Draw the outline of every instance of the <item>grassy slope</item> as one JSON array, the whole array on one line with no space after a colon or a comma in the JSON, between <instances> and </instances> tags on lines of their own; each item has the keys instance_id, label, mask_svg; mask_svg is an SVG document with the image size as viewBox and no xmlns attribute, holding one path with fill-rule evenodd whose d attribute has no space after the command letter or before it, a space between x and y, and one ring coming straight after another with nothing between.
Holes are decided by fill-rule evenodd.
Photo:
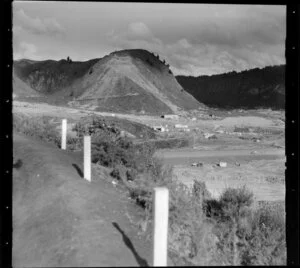
<instances>
[{"instance_id":1,"label":"grassy slope","mask_svg":"<svg viewBox=\"0 0 300 268\"><path fill-rule=\"evenodd\" d=\"M119 193L105 177L94 177L91 184L83 180L73 166L76 165L82 169L82 160L81 155L62 151L51 145L17 135L14 135L14 162L22 163L14 170L13 209L14 229L13 266L22 266L126 266L151 265L151 245L137 236L137 230L133 227L124 213L133 213L134 209L125 194Z\"/></svg>"}]
</instances>

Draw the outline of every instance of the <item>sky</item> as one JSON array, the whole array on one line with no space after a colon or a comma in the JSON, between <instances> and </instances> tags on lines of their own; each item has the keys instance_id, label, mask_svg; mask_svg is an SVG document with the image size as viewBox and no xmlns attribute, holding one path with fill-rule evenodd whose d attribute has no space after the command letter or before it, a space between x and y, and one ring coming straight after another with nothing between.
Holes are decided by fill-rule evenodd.
<instances>
[{"instance_id":1,"label":"sky","mask_svg":"<svg viewBox=\"0 0 300 268\"><path fill-rule=\"evenodd\" d=\"M48 2L13 1L13 54L14 60L25 58L35 60L42 60L49 59L58 60L69 57L74 61L84 61L95 58L100 58L114 51L126 49L145 49L160 55L160 59L165 59L175 75L209 75L237 71L274 65L285 64L286 14L286 6L275 5L189 4L165 3L132 3L100 2Z\"/></svg>"}]
</instances>

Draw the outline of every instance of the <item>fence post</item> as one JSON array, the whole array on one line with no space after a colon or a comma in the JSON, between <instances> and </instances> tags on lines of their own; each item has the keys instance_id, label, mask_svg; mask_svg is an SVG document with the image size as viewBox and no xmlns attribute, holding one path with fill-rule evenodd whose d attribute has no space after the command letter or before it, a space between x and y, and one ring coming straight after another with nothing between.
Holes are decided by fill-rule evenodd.
<instances>
[{"instance_id":1,"label":"fence post","mask_svg":"<svg viewBox=\"0 0 300 268\"><path fill-rule=\"evenodd\" d=\"M84 179L89 180L87 181L91 182L91 136L84 136Z\"/></svg>"},{"instance_id":2,"label":"fence post","mask_svg":"<svg viewBox=\"0 0 300 268\"><path fill-rule=\"evenodd\" d=\"M63 119L62 122L62 131L61 144L61 148L62 150L66 150L67 133L67 119Z\"/></svg>"},{"instance_id":3,"label":"fence post","mask_svg":"<svg viewBox=\"0 0 300 268\"><path fill-rule=\"evenodd\" d=\"M164 187L158 187L154 189L153 209L154 215L154 223L153 246L153 266L167 266L167 247L168 241L167 237L168 233L168 225L169 203L169 190Z\"/></svg>"}]
</instances>

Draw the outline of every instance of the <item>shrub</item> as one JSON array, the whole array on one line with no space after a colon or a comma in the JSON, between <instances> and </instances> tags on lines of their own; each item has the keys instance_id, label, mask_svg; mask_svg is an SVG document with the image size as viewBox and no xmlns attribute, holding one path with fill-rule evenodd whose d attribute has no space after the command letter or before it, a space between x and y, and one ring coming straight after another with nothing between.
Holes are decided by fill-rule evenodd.
<instances>
[{"instance_id":1,"label":"shrub","mask_svg":"<svg viewBox=\"0 0 300 268\"><path fill-rule=\"evenodd\" d=\"M99 138L104 138L113 140L117 138L120 134L120 130L115 127L114 124L108 125L106 121L104 119L94 116L90 117L90 116L81 119L81 121L76 124L73 129L73 130L77 132L77 137L81 137L85 135L100 136Z\"/></svg>"},{"instance_id":2,"label":"shrub","mask_svg":"<svg viewBox=\"0 0 300 268\"><path fill-rule=\"evenodd\" d=\"M48 142L52 142L58 146L60 146L61 138L59 133L54 126L49 123L50 117L39 117L31 118L24 115L19 115L19 114L13 116L13 130L26 135L33 137L35 137Z\"/></svg>"},{"instance_id":3,"label":"shrub","mask_svg":"<svg viewBox=\"0 0 300 268\"><path fill-rule=\"evenodd\" d=\"M259 208L252 213L248 218L248 226L241 226L239 234L240 240L243 240L245 246L244 247L241 253L241 265L286 265L286 248L285 225L284 211L281 211L277 208L273 209L269 206Z\"/></svg>"},{"instance_id":4,"label":"shrub","mask_svg":"<svg viewBox=\"0 0 300 268\"><path fill-rule=\"evenodd\" d=\"M206 188L205 183L196 181L194 183L192 190L191 190L186 186L180 183L174 184L170 189L170 207L169 226L170 224L169 238L170 248L176 251L185 262L190 265L212 265L216 264L215 259L216 261L217 252L215 251L216 245L216 237L213 233L212 225L207 220L203 211L203 200L209 197L210 195Z\"/></svg>"},{"instance_id":5,"label":"shrub","mask_svg":"<svg viewBox=\"0 0 300 268\"><path fill-rule=\"evenodd\" d=\"M133 199L140 205L144 208L146 208L150 211L152 211L152 192L154 187L166 186L167 188L172 182L172 175L173 171L172 168L163 166L157 158L153 158L150 165L146 166L146 164L142 170L136 170L134 182L133 184L127 185L131 198Z\"/></svg>"},{"instance_id":6,"label":"shrub","mask_svg":"<svg viewBox=\"0 0 300 268\"><path fill-rule=\"evenodd\" d=\"M249 207L252 205L253 201L253 193L248 190L244 185L243 187L237 188L228 188L224 191L220 197L219 202L221 203L222 209L225 215L227 215L236 219L239 217L242 211L245 207Z\"/></svg>"},{"instance_id":7,"label":"shrub","mask_svg":"<svg viewBox=\"0 0 300 268\"><path fill-rule=\"evenodd\" d=\"M203 213L202 204L203 198L208 198L210 195L206 188L205 183L201 182L195 182L192 190L185 185L176 181L172 177L172 168L163 166L160 164L154 164L147 173L139 174L133 183L129 184L128 187L131 198L135 200L137 204L145 209L145 216L146 226L152 224L152 195L154 187L164 186L169 189L169 220L168 249L186 264L198 264L202 265L215 264L216 254L215 250L216 238L212 231L212 225L207 222Z\"/></svg>"},{"instance_id":8,"label":"shrub","mask_svg":"<svg viewBox=\"0 0 300 268\"><path fill-rule=\"evenodd\" d=\"M245 187L235 189L229 188L224 191L218 200L212 199L204 201L204 210L207 217L211 218L214 226L214 234L218 237L217 248L220 255L218 256L225 263L232 265L282 265L286 263L285 242L285 232L284 213L276 208L272 209L268 206L257 209L250 209L253 199L253 194Z\"/></svg>"}]
</instances>

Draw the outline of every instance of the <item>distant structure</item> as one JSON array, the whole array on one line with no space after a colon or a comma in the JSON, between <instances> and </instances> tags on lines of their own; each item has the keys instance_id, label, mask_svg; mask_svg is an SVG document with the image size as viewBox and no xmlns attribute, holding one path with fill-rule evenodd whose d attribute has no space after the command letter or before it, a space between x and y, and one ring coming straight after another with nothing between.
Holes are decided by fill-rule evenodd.
<instances>
[{"instance_id":1,"label":"distant structure","mask_svg":"<svg viewBox=\"0 0 300 268\"><path fill-rule=\"evenodd\" d=\"M165 132L166 131L165 127L161 126L153 126L153 129L158 131Z\"/></svg>"},{"instance_id":2,"label":"distant structure","mask_svg":"<svg viewBox=\"0 0 300 268\"><path fill-rule=\"evenodd\" d=\"M174 119L178 120L179 118L179 116L177 115L171 114L167 114L165 115L161 115L161 118L170 119Z\"/></svg>"},{"instance_id":3,"label":"distant structure","mask_svg":"<svg viewBox=\"0 0 300 268\"><path fill-rule=\"evenodd\" d=\"M183 129L186 128L187 130L188 126L187 125L177 124L175 124L175 128Z\"/></svg>"}]
</instances>

